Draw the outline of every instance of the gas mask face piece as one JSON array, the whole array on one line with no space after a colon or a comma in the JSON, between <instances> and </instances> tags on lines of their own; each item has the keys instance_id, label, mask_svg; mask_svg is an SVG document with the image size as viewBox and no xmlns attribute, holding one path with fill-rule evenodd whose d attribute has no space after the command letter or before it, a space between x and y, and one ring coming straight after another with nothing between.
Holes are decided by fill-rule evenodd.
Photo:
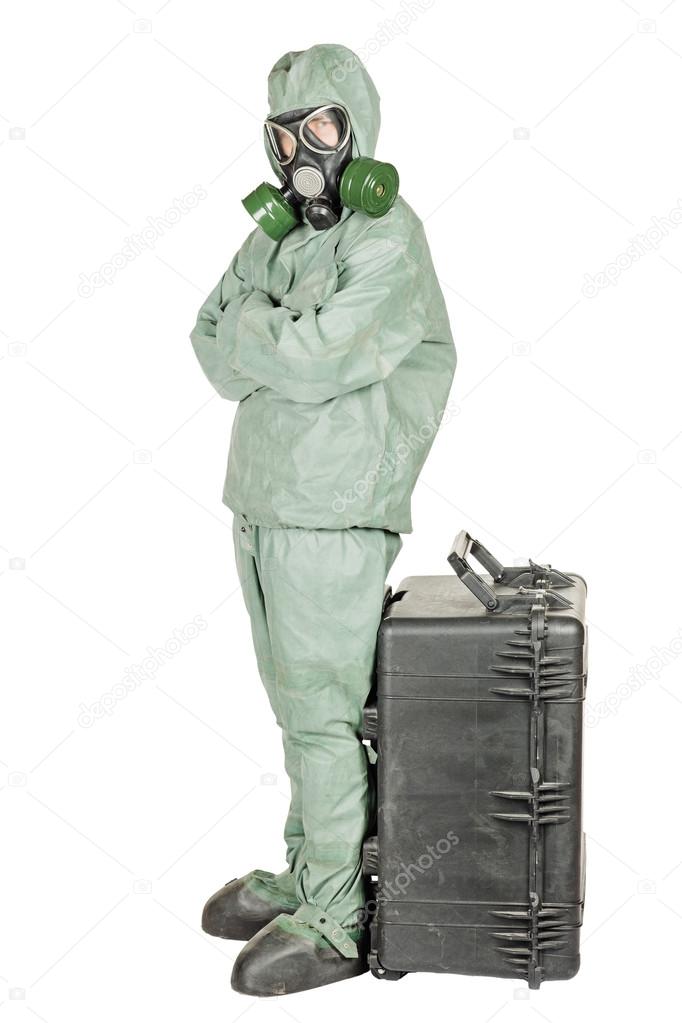
<instances>
[{"instance_id":1,"label":"gas mask face piece","mask_svg":"<svg viewBox=\"0 0 682 1023\"><path fill-rule=\"evenodd\" d=\"M273 154L281 168L286 185L300 206L303 218L317 230L324 230L338 222L341 207L338 186L342 171L350 161L352 144L349 120L344 110L337 106L329 106L310 111L295 111L281 118L267 121L265 127Z\"/></svg>"},{"instance_id":2,"label":"gas mask face piece","mask_svg":"<svg viewBox=\"0 0 682 1023\"><path fill-rule=\"evenodd\" d=\"M242 201L246 209L271 239L280 240L304 218L315 230L325 230L338 222L343 205L376 218L382 216L392 207L398 192L398 175L393 165L362 157L353 159L350 119L344 108L335 103L316 108L291 111L265 122L266 137L273 156L280 168L284 184L279 190L265 181Z\"/></svg>"}]
</instances>

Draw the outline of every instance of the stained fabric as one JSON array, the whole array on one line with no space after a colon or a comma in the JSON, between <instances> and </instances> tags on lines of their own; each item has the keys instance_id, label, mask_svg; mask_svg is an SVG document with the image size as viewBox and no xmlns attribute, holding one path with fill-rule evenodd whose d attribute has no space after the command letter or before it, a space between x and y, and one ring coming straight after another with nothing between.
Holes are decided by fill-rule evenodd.
<instances>
[{"instance_id":1,"label":"stained fabric","mask_svg":"<svg viewBox=\"0 0 682 1023\"><path fill-rule=\"evenodd\" d=\"M258 227L250 234L200 311L191 341L205 374L222 397L240 402L233 425L223 500L235 513L246 513L252 523L273 527L292 526L331 529L361 526L411 533L410 497L443 415L455 367L455 353L447 313L420 220L400 196L390 211L378 220L344 207L338 224L321 232L302 222L280 241L273 241ZM365 69L349 49L334 45L321 45L281 57L269 76L269 119L291 110L340 104L350 117L354 156L374 156L380 121L379 98ZM264 130L264 146L273 171L281 173Z\"/></svg>"}]
</instances>

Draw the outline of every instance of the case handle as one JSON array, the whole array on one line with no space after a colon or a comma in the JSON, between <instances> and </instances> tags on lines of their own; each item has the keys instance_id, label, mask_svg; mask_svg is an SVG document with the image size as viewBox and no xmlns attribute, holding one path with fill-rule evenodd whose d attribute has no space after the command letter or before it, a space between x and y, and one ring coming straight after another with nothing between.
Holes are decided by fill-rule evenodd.
<instances>
[{"instance_id":1,"label":"case handle","mask_svg":"<svg viewBox=\"0 0 682 1023\"><path fill-rule=\"evenodd\" d=\"M493 610L497 607L499 602L492 588L473 570L468 561L469 557L475 558L482 567L486 569L495 581L499 581L504 573L504 566L479 542L474 540L466 530L462 530L456 537L448 557L448 561L462 582L481 602L487 609Z\"/></svg>"},{"instance_id":2,"label":"case handle","mask_svg":"<svg viewBox=\"0 0 682 1023\"><path fill-rule=\"evenodd\" d=\"M456 537L447 560L462 582L489 611L502 611L531 605L539 586L546 595L548 606L558 608L572 607L571 602L554 591L555 588L569 587L573 584L571 578L565 574L552 569L549 565L539 565L530 560L528 565L523 567L505 567L478 541L471 537L467 530L462 530ZM491 586L475 572L469 563L469 558L475 559L491 576L494 583L509 587L518 587L517 593L502 598L496 594Z\"/></svg>"}]
</instances>

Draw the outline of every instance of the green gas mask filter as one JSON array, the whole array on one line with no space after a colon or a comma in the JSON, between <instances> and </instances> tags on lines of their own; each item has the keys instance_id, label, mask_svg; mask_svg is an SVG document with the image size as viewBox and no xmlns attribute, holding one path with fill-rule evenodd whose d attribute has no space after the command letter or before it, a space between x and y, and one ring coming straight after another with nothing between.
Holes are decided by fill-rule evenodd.
<instances>
[{"instance_id":1,"label":"green gas mask filter","mask_svg":"<svg viewBox=\"0 0 682 1023\"><path fill-rule=\"evenodd\" d=\"M383 217L391 208L398 194L399 180L397 170L392 164L361 157L351 161L343 171L339 185L339 193L342 205L375 218ZM279 189L267 182L263 182L241 201L247 211L271 239L278 241L302 221L297 208L297 198L287 186Z\"/></svg>"},{"instance_id":2,"label":"green gas mask filter","mask_svg":"<svg viewBox=\"0 0 682 1023\"><path fill-rule=\"evenodd\" d=\"M279 165L284 183L279 189L265 181L241 201L247 211L271 239L279 241L301 222L306 220L315 230L324 230L338 222L342 205L375 218L383 216L390 210L398 194L399 182L398 173L393 165L366 157L352 158L350 121L345 110L336 104L319 108L296 110L265 122L266 138L274 158Z\"/></svg>"}]
</instances>

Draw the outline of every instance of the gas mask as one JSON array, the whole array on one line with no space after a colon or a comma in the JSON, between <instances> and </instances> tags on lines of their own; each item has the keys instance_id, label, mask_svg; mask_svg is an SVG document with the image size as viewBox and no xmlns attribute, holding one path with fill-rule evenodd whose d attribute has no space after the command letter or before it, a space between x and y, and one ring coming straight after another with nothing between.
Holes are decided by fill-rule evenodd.
<instances>
[{"instance_id":1,"label":"gas mask","mask_svg":"<svg viewBox=\"0 0 682 1023\"><path fill-rule=\"evenodd\" d=\"M283 185L278 189L265 181L241 201L246 209L270 238L278 242L304 219L316 230L324 230L338 223L343 205L374 218L383 216L389 211L398 194L399 180L395 166L365 157L352 158L352 140L350 120L344 108L336 104L291 111L265 122L266 140L280 169Z\"/></svg>"}]
</instances>

